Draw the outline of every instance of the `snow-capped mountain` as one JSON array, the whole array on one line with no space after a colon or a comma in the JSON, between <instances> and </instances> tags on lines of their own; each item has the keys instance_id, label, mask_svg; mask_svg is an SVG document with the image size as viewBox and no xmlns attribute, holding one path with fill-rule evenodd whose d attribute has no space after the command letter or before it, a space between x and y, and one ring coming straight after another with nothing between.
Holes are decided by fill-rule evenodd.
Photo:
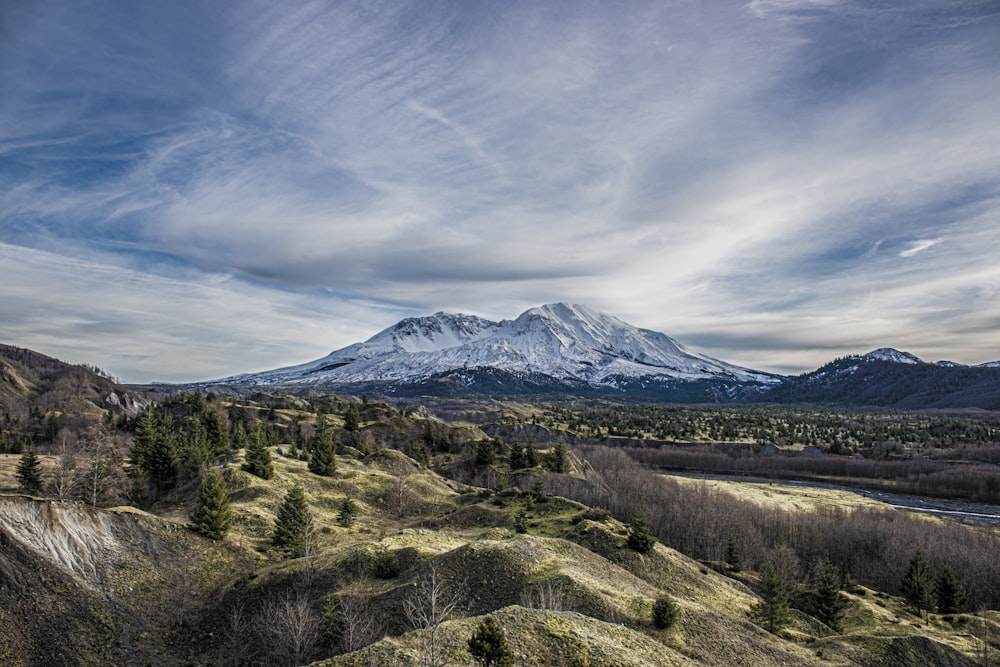
<instances>
[{"instance_id":1,"label":"snow-capped mountain","mask_svg":"<svg viewBox=\"0 0 1000 667\"><path fill-rule=\"evenodd\" d=\"M864 361L883 361L906 364L920 364L925 362L914 355L906 352L902 352L893 348L884 347L875 350L866 354L860 358Z\"/></svg>"},{"instance_id":2,"label":"snow-capped mountain","mask_svg":"<svg viewBox=\"0 0 1000 667\"><path fill-rule=\"evenodd\" d=\"M418 384L449 375L468 385L484 373L500 373L509 378L529 379L534 384L567 383L572 385L618 389L664 382L675 383L703 382L764 385L780 383L781 377L743 368L689 350L665 334L636 327L619 319L582 306L559 303L532 308L515 319L496 322L469 315L439 313L426 317L405 319L365 341L338 350L323 358L309 363L260 373L235 376L205 384L343 386L373 384Z\"/></svg>"}]
</instances>

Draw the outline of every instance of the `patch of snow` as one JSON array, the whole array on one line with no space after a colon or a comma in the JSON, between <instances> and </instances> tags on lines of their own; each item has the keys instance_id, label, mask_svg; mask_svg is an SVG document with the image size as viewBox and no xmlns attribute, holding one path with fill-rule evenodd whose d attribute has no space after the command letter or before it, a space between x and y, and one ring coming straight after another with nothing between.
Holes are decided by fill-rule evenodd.
<instances>
[{"instance_id":1,"label":"patch of snow","mask_svg":"<svg viewBox=\"0 0 1000 667\"><path fill-rule=\"evenodd\" d=\"M900 351L892 348L880 348L864 355L863 359L867 361L886 361L895 363L910 364L919 364L924 363L921 359L909 353Z\"/></svg>"}]
</instances>

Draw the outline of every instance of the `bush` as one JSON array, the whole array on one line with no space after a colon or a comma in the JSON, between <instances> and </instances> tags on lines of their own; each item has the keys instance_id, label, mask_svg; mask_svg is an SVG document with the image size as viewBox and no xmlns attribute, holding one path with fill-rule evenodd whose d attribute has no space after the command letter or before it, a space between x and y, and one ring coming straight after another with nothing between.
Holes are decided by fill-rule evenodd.
<instances>
[{"instance_id":1,"label":"bush","mask_svg":"<svg viewBox=\"0 0 1000 667\"><path fill-rule=\"evenodd\" d=\"M652 613L652 618L654 626L659 629L669 629L675 624L678 616L678 608L671 598L666 595L661 595L654 602Z\"/></svg>"}]
</instances>

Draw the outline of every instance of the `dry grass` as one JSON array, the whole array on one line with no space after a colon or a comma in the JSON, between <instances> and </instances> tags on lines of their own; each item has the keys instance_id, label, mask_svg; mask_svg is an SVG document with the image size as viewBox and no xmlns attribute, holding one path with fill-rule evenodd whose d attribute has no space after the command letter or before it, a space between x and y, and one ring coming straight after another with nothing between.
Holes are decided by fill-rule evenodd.
<instances>
[{"instance_id":1,"label":"dry grass","mask_svg":"<svg viewBox=\"0 0 1000 667\"><path fill-rule=\"evenodd\" d=\"M713 491L723 491L743 500L752 502L761 506L791 511L813 513L821 509L837 508L847 511L853 511L859 509L873 509L892 510L890 505L847 491L805 486L797 486L775 483L746 482L729 480L698 479L679 476L670 476L671 480L688 485L703 485Z\"/></svg>"}]
</instances>

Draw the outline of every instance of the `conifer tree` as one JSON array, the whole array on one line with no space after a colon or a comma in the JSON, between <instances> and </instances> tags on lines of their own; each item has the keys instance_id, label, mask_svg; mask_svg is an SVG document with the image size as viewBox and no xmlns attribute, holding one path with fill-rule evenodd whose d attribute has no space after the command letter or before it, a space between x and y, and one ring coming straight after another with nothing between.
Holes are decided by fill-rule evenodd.
<instances>
[{"instance_id":1,"label":"conifer tree","mask_svg":"<svg viewBox=\"0 0 1000 667\"><path fill-rule=\"evenodd\" d=\"M953 614L961 612L965 606L966 598L964 587L957 574L949 565L945 565L942 569L937 580L936 592L937 608L939 613L946 614Z\"/></svg>"},{"instance_id":2,"label":"conifer tree","mask_svg":"<svg viewBox=\"0 0 1000 667\"><path fill-rule=\"evenodd\" d=\"M537 466L539 462L537 449L534 446L534 444L530 439L527 446L525 449L525 468L531 468Z\"/></svg>"},{"instance_id":3,"label":"conifer tree","mask_svg":"<svg viewBox=\"0 0 1000 667\"><path fill-rule=\"evenodd\" d=\"M844 598L840 594L841 577L837 569L828 559L821 564L818 573L815 590L813 594L812 606L813 616L831 628L838 631L841 629L843 613L845 606Z\"/></svg>"},{"instance_id":4,"label":"conifer tree","mask_svg":"<svg viewBox=\"0 0 1000 667\"><path fill-rule=\"evenodd\" d=\"M33 494L39 494L42 489L41 462L33 448L28 448L21 456L16 471L16 477L20 487L28 493Z\"/></svg>"},{"instance_id":5,"label":"conifer tree","mask_svg":"<svg viewBox=\"0 0 1000 667\"><path fill-rule=\"evenodd\" d=\"M738 543L734 537L730 536L728 539L725 552L725 562L733 572L739 572L742 568L742 559Z\"/></svg>"},{"instance_id":6,"label":"conifer tree","mask_svg":"<svg viewBox=\"0 0 1000 667\"><path fill-rule=\"evenodd\" d=\"M643 514L640 512L633 517L629 529L627 541L629 548L643 554L649 553L653 548L657 540L650 530Z\"/></svg>"},{"instance_id":7,"label":"conifer tree","mask_svg":"<svg viewBox=\"0 0 1000 667\"><path fill-rule=\"evenodd\" d=\"M514 443L511 447L508 460L509 467L511 471L518 470L525 467L524 455L524 451L519 443Z\"/></svg>"},{"instance_id":8,"label":"conifer tree","mask_svg":"<svg viewBox=\"0 0 1000 667\"><path fill-rule=\"evenodd\" d=\"M478 440L475 445L475 465L489 465L494 462L495 450L494 443L492 440L485 439L481 440Z\"/></svg>"},{"instance_id":9,"label":"conifer tree","mask_svg":"<svg viewBox=\"0 0 1000 667\"><path fill-rule=\"evenodd\" d=\"M661 595L655 600L652 612L652 618L654 626L659 629L668 629L674 625L677 619L678 613L678 607L671 597L667 595Z\"/></svg>"},{"instance_id":10,"label":"conifer tree","mask_svg":"<svg viewBox=\"0 0 1000 667\"><path fill-rule=\"evenodd\" d=\"M339 508L337 521L339 525L345 528L349 528L353 525L354 519L358 511L356 504L350 496L345 496Z\"/></svg>"},{"instance_id":11,"label":"conifer tree","mask_svg":"<svg viewBox=\"0 0 1000 667\"><path fill-rule=\"evenodd\" d=\"M308 467L311 472L321 476L333 476L336 471L335 447L331 433L324 417L319 417L316 443Z\"/></svg>"},{"instance_id":12,"label":"conifer tree","mask_svg":"<svg viewBox=\"0 0 1000 667\"><path fill-rule=\"evenodd\" d=\"M505 633L500 625L492 615L487 615L483 619L468 643L468 650L478 664L484 667L514 667L514 662L513 654L507 644Z\"/></svg>"},{"instance_id":13,"label":"conifer tree","mask_svg":"<svg viewBox=\"0 0 1000 667\"><path fill-rule=\"evenodd\" d=\"M545 465L550 471L557 473L562 473L566 472L568 467L567 456L567 448L562 438L560 438L556 445L548 454L546 458Z\"/></svg>"},{"instance_id":14,"label":"conifer tree","mask_svg":"<svg viewBox=\"0 0 1000 667\"><path fill-rule=\"evenodd\" d=\"M356 406L352 404L347 409L344 416L345 430L349 432L354 432L360 430L360 415Z\"/></svg>"},{"instance_id":15,"label":"conifer tree","mask_svg":"<svg viewBox=\"0 0 1000 667\"><path fill-rule=\"evenodd\" d=\"M313 537L313 518L306 501L303 489L300 485L296 484L286 495L276 517L272 543L283 549L292 557L301 557L307 555L311 549Z\"/></svg>"},{"instance_id":16,"label":"conifer tree","mask_svg":"<svg viewBox=\"0 0 1000 667\"><path fill-rule=\"evenodd\" d=\"M918 551L911 560L904 575L901 585L901 590L905 598L915 609L927 611L935 608L936 600L934 582L929 571L927 563L922 553Z\"/></svg>"},{"instance_id":17,"label":"conifer tree","mask_svg":"<svg viewBox=\"0 0 1000 667\"><path fill-rule=\"evenodd\" d=\"M191 526L194 531L218 541L224 538L231 526L232 520L230 509L230 503L223 480L217 472L213 470L207 473L200 486L195 508L191 515Z\"/></svg>"},{"instance_id":18,"label":"conifer tree","mask_svg":"<svg viewBox=\"0 0 1000 667\"><path fill-rule=\"evenodd\" d=\"M751 611L752 617L758 622L763 623L769 632L775 633L788 624L791 620L791 614L789 604L789 591L785 583L770 565L763 572L761 586L761 601L755 605Z\"/></svg>"},{"instance_id":19,"label":"conifer tree","mask_svg":"<svg viewBox=\"0 0 1000 667\"><path fill-rule=\"evenodd\" d=\"M242 469L267 481L275 476L271 457L266 445L267 441L267 430L266 425L258 419L255 430L254 436L250 438L244 456L245 460Z\"/></svg>"}]
</instances>

